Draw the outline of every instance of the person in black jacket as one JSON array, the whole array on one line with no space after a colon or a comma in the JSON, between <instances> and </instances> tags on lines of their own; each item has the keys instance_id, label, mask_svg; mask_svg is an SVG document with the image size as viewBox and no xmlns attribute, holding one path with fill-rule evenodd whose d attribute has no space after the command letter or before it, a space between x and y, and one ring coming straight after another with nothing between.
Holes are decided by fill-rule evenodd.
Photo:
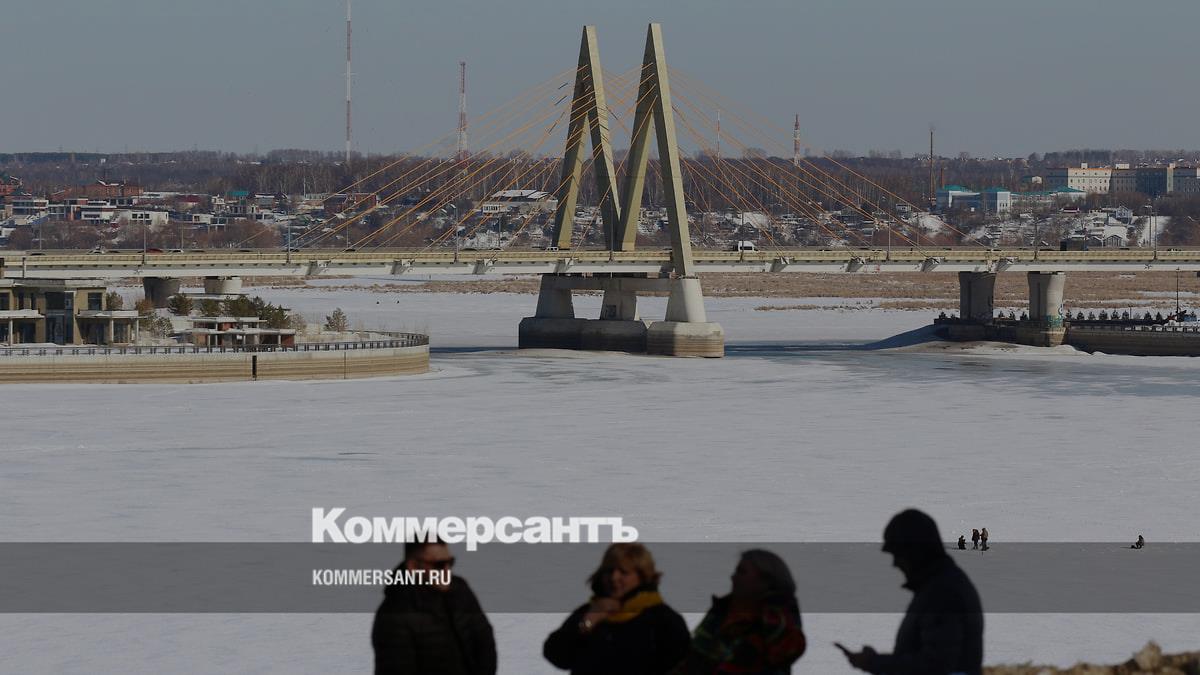
<instances>
[{"instance_id":1,"label":"person in black jacket","mask_svg":"<svg viewBox=\"0 0 1200 675\"><path fill-rule=\"evenodd\" d=\"M448 585L411 584L393 584L386 587L384 600L376 613L372 633L376 675L495 675L497 660L493 631L473 592L462 577L454 575ZM410 543L405 545L405 559L397 569L416 571L447 570L452 568L454 560L444 543Z\"/></svg>"},{"instance_id":2,"label":"person in black jacket","mask_svg":"<svg viewBox=\"0 0 1200 675\"><path fill-rule=\"evenodd\" d=\"M579 607L544 642L543 655L550 663L575 675L660 675L668 672L682 660L687 652L690 636L683 618L663 602L657 590L660 574L648 549L638 543L615 543L606 550L600 566L588 579L594 595L591 601Z\"/></svg>"},{"instance_id":3,"label":"person in black jacket","mask_svg":"<svg viewBox=\"0 0 1200 675\"><path fill-rule=\"evenodd\" d=\"M978 675L982 672L983 649L983 619L980 599L971 581L946 553L936 525L928 515L913 508L895 515L885 529L883 551L893 554L894 564L907 577L904 586L915 593L898 630L893 653L882 654L867 646L859 652L852 652L838 644L853 667L872 673L894 675Z\"/></svg>"}]
</instances>

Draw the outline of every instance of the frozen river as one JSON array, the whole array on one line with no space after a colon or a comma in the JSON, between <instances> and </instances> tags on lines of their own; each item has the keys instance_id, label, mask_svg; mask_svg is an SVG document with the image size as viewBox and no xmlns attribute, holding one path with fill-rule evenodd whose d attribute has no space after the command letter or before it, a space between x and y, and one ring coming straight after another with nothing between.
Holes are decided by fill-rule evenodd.
<instances>
[{"instance_id":1,"label":"frozen river","mask_svg":"<svg viewBox=\"0 0 1200 675\"><path fill-rule=\"evenodd\" d=\"M435 372L425 376L364 381L118 386L15 385L5 387L0 487L0 541L306 541L314 506L344 506L355 512L385 515L618 515L638 527L645 541L877 541L890 514L911 505L934 515L945 537L986 525L994 541L1131 541L1141 532L1150 542L1198 540L1193 493L1200 471L1194 443L1197 362L1188 359L1119 357L1021 349L858 349L850 345L888 338L928 323L930 312L836 311L755 312L755 306L785 302L750 299L709 299L710 319L724 324L730 349L726 360L705 361L624 355L514 350L519 317L532 313L534 297L372 292L311 289L264 290L263 296L316 318L339 306L364 327L426 329L433 334ZM346 615L0 615L5 670L31 672L370 672L370 613ZM1122 660L1152 637L1169 649L1196 648L1200 616L989 615L986 662ZM889 647L899 616L809 615L804 618L811 645L795 672L850 673L831 641ZM540 660L540 642L562 616L495 615L503 674L555 672ZM580 316L597 314L598 297L577 300ZM649 299L643 314L659 317L665 300ZM563 599L563 613L585 599L581 596Z\"/></svg>"}]
</instances>

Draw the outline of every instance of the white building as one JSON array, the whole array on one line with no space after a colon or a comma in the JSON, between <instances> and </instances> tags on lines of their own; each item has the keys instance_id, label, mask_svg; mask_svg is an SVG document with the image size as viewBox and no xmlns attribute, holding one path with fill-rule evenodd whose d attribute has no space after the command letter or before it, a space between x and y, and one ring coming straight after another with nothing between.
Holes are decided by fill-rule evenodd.
<instances>
[{"instance_id":1,"label":"white building","mask_svg":"<svg viewBox=\"0 0 1200 675\"><path fill-rule=\"evenodd\" d=\"M115 220L119 222L126 222L133 225L146 225L152 229L156 229L167 225L169 218L169 213L165 211L147 210L135 210L127 209L116 212ZM82 219L87 220L84 216Z\"/></svg>"},{"instance_id":2,"label":"white building","mask_svg":"<svg viewBox=\"0 0 1200 675\"><path fill-rule=\"evenodd\" d=\"M1008 213L1012 209L1013 199L1013 192L1000 188L991 188L981 191L973 191L958 185L951 185L943 188L937 192L937 206L943 211L955 209L963 209L998 214Z\"/></svg>"},{"instance_id":3,"label":"white building","mask_svg":"<svg viewBox=\"0 0 1200 675\"><path fill-rule=\"evenodd\" d=\"M1111 188L1113 170L1109 168L1090 167L1085 163L1077 167L1062 167L1048 169L1044 184L1047 189L1068 188L1095 194L1107 194Z\"/></svg>"},{"instance_id":4,"label":"white building","mask_svg":"<svg viewBox=\"0 0 1200 675\"><path fill-rule=\"evenodd\" d=\"M45 216L49 214L49 200L44 198L13 195L8 198L8 202L11 206L11 216L23 220L33 219Z\"/></svg>"},{"instance_id":5,"label":"white building","mask_svg":"<svg viewBox=\"0 0 1200 675\"><path fill-rule=\"evenodd\" d=\"M109 223L117 220L118 208L105 201L95 200L90 200L75 209L79 220L95 224L100 223Z\"/></svg>"},{"instance_id":6,"label":"white building","mask_svg":"<svg viewBox=\"0 0 1200 675\"><path fill-rule=\"evenodd\" d=\"M515 214L528 214L535 211L547 212L554 211L557 207L559 201L548 192L536 190L503 190L493 194L479 205L479 212L485 216L504 213Z\"/></svg>"}]
</instances>

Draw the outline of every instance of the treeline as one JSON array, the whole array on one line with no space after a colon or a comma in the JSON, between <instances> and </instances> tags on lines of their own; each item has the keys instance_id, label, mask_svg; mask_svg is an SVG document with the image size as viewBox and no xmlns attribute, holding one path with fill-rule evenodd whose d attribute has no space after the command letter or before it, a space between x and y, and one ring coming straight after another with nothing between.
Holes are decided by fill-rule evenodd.
<instances>
[{"instance_id":1,"label":"treeline","mask_svg":"<svg viewBox=\"0 0 1200 675\"><path fill-rule=\"evenodd\" d=\"M171 313L180 316L187 316L197 309L200 316L209 317L225 316L236 317L256 317L264 321L267 327L275 329L303 327L303 320L298 314L289 314L286 308L268 302L258 296L251 298L244 296L219 301L214 299L203 299L196 303L188 295L177 294L168 299L168 308Z\"/></svg>"},{"instance_id":2,"label":"treeline","mask_svg":"<svg viewBox=\"0 0 1200 675\"><path fill-rule=\"evenodd\" d=\"M8 236L6 248L10 250L49 249L93 250L98 249L151 249L168 250L176 248L273 248L281 245L286 240L278 228L256 221L243 219L234 221L220 229L195 229L188 223L173 221L163 228L151 229L139 224L126 222L118 224L115 229L73 221L47 221L34 226L14 228Z\"/></svg>"},{"instance_id":3,"label":"treeline","mask_svg":"<svg viewBox=\"0 0 1200 675\"><path fill-rule=\"evenodd\" d=\"M0 172L18 176L30 192L47 194L64 187L102 180L135 183L147 189L221 194L237 190L276 194L331 193L350 188L359 193L376 193L402 211L441 213L460 220L475 203L500 189L558 190L562 177L558 157L536 157L518 151L499 156L480 154L461 162L447 158L395 156L356 156L347 166L340 154L293 149L254 155L208 152L100 154L94 153L28 153L0 155ZM975 188L997 187L1017 191L1040 188L1027 177L1044 176L1051 167L1080 164L1200 162L1200 152L1180 150L1162 151L1082 149L1011 158L936 157L931 168L928 158L873 152L864 157L811 157L794 167L790 158L771 157L753 148L743 157L717 159L706 154L684 159L682 180L690 211L763 210L778 214L838 210L845 208L892 211L898 203L928 207L932 189L952 183ZM660 208L666 200L655 160L651 160L643 206ZM589 161L580 184L579 205L596 205L601 198ZM1146 204L1144 194L1089 196L1089 206ZM1178 210L1184 218L1200 216L1187 200L1167 197L1165 209ZM625 150L616 151L617 185L623 184ZM160 246L171 246L170 235L164 233ZM362 222L368 232L383 223ZM61 242L82 248L89 242ZM215 241L195 245L225 245ZM79 236L64 231L61 237Z\"/></svg>"}]
</instances>

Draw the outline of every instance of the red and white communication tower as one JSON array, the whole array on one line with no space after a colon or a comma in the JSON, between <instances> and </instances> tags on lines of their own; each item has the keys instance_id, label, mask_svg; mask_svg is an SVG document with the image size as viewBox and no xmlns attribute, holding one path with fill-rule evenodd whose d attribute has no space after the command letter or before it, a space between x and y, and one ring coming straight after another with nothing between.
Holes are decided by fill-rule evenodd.
<instances>
[{"instance_id":1,"label":"red and white communication tower","mask_svg":"<svg viewBox=\"0 0 1200 675\"><path fill-rule=\"evenodd\" d=\"M351 157L351 80L352 76L351 63L351 0L347 0L346 7L346 62L345 85L346 89L345 112L345 162L349 164Z\"/></svg>"},{"instance_id":2,"label":"red and white communication tower","mask_svg":"<svg viewBox=\"0 0 1200 675\"><path fill-rule=\"evenodd\" d=\"M467 127L466 88L466 61L460 61L459 66L460 75L459 80L459 101L457 135L457 151L456 155L459 160L467 159L468 153Z\"/></svg>"}]
</instances>

